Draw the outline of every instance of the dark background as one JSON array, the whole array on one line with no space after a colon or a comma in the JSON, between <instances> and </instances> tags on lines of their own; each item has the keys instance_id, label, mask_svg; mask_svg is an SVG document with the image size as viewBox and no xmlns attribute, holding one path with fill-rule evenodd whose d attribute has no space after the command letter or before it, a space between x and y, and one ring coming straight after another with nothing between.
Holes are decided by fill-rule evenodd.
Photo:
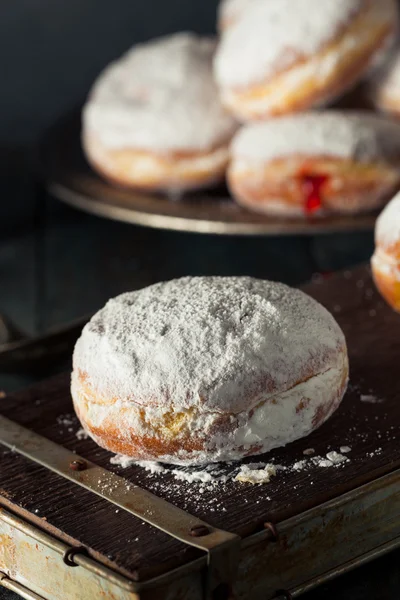
<instances>
[{"instance_id":1,"label":"dark background","mask_svg":"<svg viewBox=\"0 0 400 600\"><path fill-rule=\"evenodd\" d=\"M0 0L0 51L3 79L0 89L0 230L9 230L29 218L32 210L31 198L29 193L30 179L26 174L27 160L26 148L32 146L43 131L60 115L83 99L94 79L103 67L136 42L180 30L191 30L201 33L215 32L216 0Z\"/></svg>"}]
</instances>

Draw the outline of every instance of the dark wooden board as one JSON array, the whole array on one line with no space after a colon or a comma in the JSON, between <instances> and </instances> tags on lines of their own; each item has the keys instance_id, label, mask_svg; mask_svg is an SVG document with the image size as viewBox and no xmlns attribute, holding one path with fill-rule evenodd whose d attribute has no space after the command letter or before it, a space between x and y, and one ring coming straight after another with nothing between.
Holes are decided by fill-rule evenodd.
<instances>
[{"instance_id":1,"label":"dark wooden board","mask_svg":"<svg viewBox=\"0 0 400 600\"><path fill-rule=\"evenodd\" d=\"M233 201L225 186L188 193L177 199L168 198L161 194L155 194L111 185L90 168L84 156L80 141L81 135L81 109L79 108L58 121L43 138L38 155L38 170L52 195L65 202L81 210L111 219L163 229L231 235L282 235L328 233L334 232L372 230L376 219L376 212L356 215L334 215L321 219L282 219L246 210Z\"/></svg>"},{"instance_id":2,"label":"dark wooden board","mask_svg":"<svg viewBox=\"0 0 400 600\"><path fill-rule=\"evenodd\" d=\"M88 440L78 441L75 435L78 425L75 419L71 425L58 424L56 419L72 413L68 375L58 377L1 401L0 410L3 414L94 461L120 474L217 526L246 536L261 529L264 521L278 522L352 489L400 466L400 382L397 365L400 348L400 316L389 309L375 291L368 268L362 268L325 278L320 277L305 289L333 312L344 330L348 341L351 369L351 384L341 407L325 425L309 437L267 454L267 459L287 466L303 458L303 450L312 446L320 456L346 445L351 447L350 462L337 468L315 467L305 471L279 473L268 485L252 486L232 481L201 493L196 485L176 481L170 474L148 475L139 467L124 469L109 464L110 454ZM0 466L0 485L4 498L3 502L66 539L78 541L91 549L94 556L121 572L143 579L188 561L199 554L121 511L115 513L115 508L99 498L50 473L7 450L2 450ZM361 402L360 395L372 395L383 401L379 403Z\"/></svg>"}]
</instances>

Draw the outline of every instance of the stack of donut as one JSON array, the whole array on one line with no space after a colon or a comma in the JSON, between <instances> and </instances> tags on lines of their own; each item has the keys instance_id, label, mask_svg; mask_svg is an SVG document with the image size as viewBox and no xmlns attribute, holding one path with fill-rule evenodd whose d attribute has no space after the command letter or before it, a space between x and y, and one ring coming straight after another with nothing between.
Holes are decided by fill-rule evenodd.
<instances>
[{"instance_id":1,"label":"stack of donut","mask_svg":"<svg viewBox=\"0 0 400 600\"><path fill-rule=\"evenodd\" d=\"M222 0L218 13L219 40L181 33L136 46L101 73L90 94L83 113L83 145L88 159L97 171L115 184L153 191L182 192L209 186L227 179L233 198L247 209L285 217L323 216L335 213L358 213L381 207L400 184L400 124L390 117L400 114L400 58L393 56L398 27L397 0ZM326 108L365 78L371 79L375 106L392 116Z\"/></svg>"}]
</instances>

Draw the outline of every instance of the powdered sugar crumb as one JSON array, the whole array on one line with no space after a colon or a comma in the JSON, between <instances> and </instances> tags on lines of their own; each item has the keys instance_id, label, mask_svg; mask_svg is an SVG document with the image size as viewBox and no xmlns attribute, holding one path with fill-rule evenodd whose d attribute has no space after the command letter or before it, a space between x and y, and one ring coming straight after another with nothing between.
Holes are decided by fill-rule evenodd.
<instances>
[{"instance_id":1,"label":"powdered sugar crumb","mask_svg":"<svg viewBox=\"0 0 400 600\"><path fill-rule=\"evenodd\" d=\"M123 468L127 468L135 464L135 462L132 458L122 455L117 454L109 459L111 464L120 466Z\"/></svg>"},{"instance_id":2,"label":"powdered sugar crumb","mask_svg":"<svg viewBox=\"0 0 400 600\"><path fill-rule=\"evenodd\" d=\"M304 450L303 451L303 455L308 456L315 454L315 452L314 448L308 448Z\"/></svg>"},{"instance_id":3,"label":"powdered sugar crumb","mask_svg":"<svg viewBox=\"0 0 400 600\"><path fill-rule=\"evenodd\" d=\"M330 460L319 457L314 457L316 458L312 461L314 465L318 466L319 467L324 468L333 466L333 464Z\"/></svg>"},{"instance_id":4,"label":"powdered sugar crumb","mask_svg":"<svg viewBox=\"0 0 400 600\"><path fill-rule=\"evenodd\" d=\"M304 469L308 463L307 462L305 459L294 463L292 468L296 471L300 471Z\"/></svg>"},{"instance_id":5,"label":"powdered sugar crumb","mask_svg":"<svg viewBox=\"0 0 400 600\"><path fill-rule=\"evenodd\" d=\"M216 481L221 480L220 478L216 478L210 473L205 470L201 470L197 471L189 472L182 471L178 469L173 469L171 472L177 480L185 481L189 483L200 482L204 483L208 483Z\"/></svg>"},{"instance_id":6,"label":"powdered sugar crumb","mask_svg":"<svg viewBox=\"0 0 400 600\"><path fill-rule=\"evenodd\" d=\"M351 452L351 447L349 446L341 446L340 448L340 452L343 454L345 454Z\"/></svg>"},{"instance_id":7,"label":"powdered sugar crumb","mask_svg":"<svg viewBox=\"0 0 400 600\"><path fill-rule=\"evenodd\" d=\"M76 432L76 434L75 434L78 440L84 440L89 438L90 437L88 433L81 427Z\"/></svg>"},{"instance_id":8,"label":"powdered sugar crumb","mask_svg":"<svg viewBox=\"0 0 400 600\"><path fill-rule=\"evenodd\" d=\"M273 464L269 463L265 464L260 469L260 462L255 464L250 464L242 465L238 474L236 475L235 480L244 483L259 484L268 483L272 476L276 476L276 468Z\"/></svg>"},{"instance_id":9,"label":"powdered sugar crumb","mask_svg":"<svg viewBox=\"0 0 400 600\"><path fill-rule=\"evenodd\" d=\"M59 415L56 420L58 425L60 425L66 427L70 426L74 424L74 416L69 414L64 414L66 415Z\"/></svg>"},{"instance_id":10,"label":"powdered sugar crumb","mask_svg":"<svg viewBox=\"0 0 400 600\"><path fill-rule=\"evenodd\" d=\"M116 455L110 459L111 464L124 468L135 466L141 467L151 476L167 474L172 475L176 481L191 484L196 484L197 493L203 494L206 490L211 490L230 481L239 481L243 483L267 483L272 476L283 473L306 471L316 467L323 468L340 466L344 463L350 462L348 458L335 451L331 451L326 454L327 457L310 455L289 465L285 465L262 461L244 464L234 462L222 464L212 463L201 469L194 467L167 465L152 461L136 461L126 456ZM350 451L350 447L344 445L340 451L346 452ZM308 449L314 454L315 449Z\"/></svg>"},{"instance_id":11,"label":"powdered sugar crumb","mask_svg":"<svg viewBox=\"0 0 400 600\"><path fill-rule=\"evenodd\" d=\"M381 403L383 402L383 400L372 394L361 394L360 397L360 401L362 402L374 404Z\"/></svg>"},{"instance_id":12,"label":"powdered sugar crumb","mask_svg":"<svg viewBox=\"0 0 400 600\"><path fill-rule=\"evenodd\" d=\"M335 451L330 451L332 452L328 452L326 456L328 460L329 460L334 464L339 464L348 460L346 457L339 453Z\"/></svg>"}]
</instances>

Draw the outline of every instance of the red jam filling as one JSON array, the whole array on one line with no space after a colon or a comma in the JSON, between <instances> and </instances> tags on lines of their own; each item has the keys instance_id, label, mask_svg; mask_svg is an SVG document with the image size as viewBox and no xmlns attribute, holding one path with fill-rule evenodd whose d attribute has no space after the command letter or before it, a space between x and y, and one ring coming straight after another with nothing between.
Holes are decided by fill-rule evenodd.
<instances>
[{"instance_id":1,"label":"red jam filling","mask_svg":"<svg viewBox=\"0 0 400 600\"><path fill-rule=\"evenodd\" d=\"M308 215L312 215L322 208L321 192L323 186L329 178L323 175L303 175L301 178L301 184L305 199L304 211Z\"/></svg>"}]
</instances>

